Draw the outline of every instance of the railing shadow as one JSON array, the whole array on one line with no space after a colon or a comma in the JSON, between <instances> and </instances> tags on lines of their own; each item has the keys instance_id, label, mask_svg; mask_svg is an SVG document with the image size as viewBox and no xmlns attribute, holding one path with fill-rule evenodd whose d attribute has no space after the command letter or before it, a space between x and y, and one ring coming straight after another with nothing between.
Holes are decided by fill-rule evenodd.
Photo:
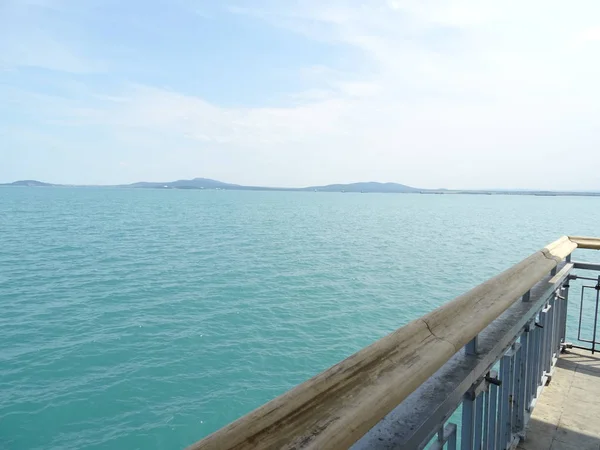
<instances>
[{"instance_id":1,"label":"railing shadow","mask_svg":"<svg viewBox=\"0 0 600 450\"><path fill-rule=\"evenodd\" d=\"M571 422L562 423L561 421L557 424L545 422L535 418L532 418L529 423L526 438L519 443L517 450L600 450L600 437L592 432L587 432L569 425ZM580 420L585 420L583 415Z\"/></svg>"},{"instance_id":2,"label":"railing shadow","mask_svg":"<svg viewBox=\"0 0 600 450\"><path fill-rule=\"evenodd\" d=\"M575 352L566 350L557 361L556 366L566 370L579 372L596 377L600 377L600 353L591 354L584 350L579 349Z\"/></svg>"}]
</instances>

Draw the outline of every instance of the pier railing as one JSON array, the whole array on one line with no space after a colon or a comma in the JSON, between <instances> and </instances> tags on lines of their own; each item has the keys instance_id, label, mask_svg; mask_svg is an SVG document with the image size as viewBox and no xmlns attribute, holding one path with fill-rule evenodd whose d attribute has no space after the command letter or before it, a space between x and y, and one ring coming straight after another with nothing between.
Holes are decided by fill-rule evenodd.
<instances>
[{"instance_id":1,"label":"pier railing","mask_svg":"<svg viewBox=\"0 0 600 450\"><path fill-rule=\"evenodd\" d=\"M561 349L565 345L569 281L578 277L571 272L576 268L600 270L600 265L571 262L571 254L577 248L600 250L600 238L563 237L500 274L420 318L413 321L330 368L189 447L194 450L261 449L423 449L455 449L459 441L461 449L505 449L515 445L522 436L537 399L552 375L552 370ZM462 419L450 423L458 412Z\"/></svg>"}]
</instances>

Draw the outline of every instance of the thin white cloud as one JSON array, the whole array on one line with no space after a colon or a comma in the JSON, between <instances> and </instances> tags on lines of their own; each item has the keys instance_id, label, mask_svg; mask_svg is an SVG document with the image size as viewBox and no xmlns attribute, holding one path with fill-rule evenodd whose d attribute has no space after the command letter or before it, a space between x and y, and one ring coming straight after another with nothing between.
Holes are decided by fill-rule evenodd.
<instances>
[{"instance_id":1,"label":"thin white cloud","mask_svg":"<svg viewBox=\"0 0 600 450\"><path fill-rule=\"evenodd\" d=\"M4 35L0 42L0 65L7 68L26 67L33 67L71 73L85 73L100 72L105 70L105 66L97 62L89 61L73 52L69 47L50 36L38 30L34 31L30 30L12 34L8 36Z\"/></svg>"},{"instance_id":2,"label":"thin white cloud","mask_svg":"<svg viewBox=\"0 0 600 450\"><path fill-rule=\"evenodd\" d=\"M596 27L591 27L586 29L577 35L577 40L581 42L600 42L600 26Z\"/></svg>"},{"instance_id":3,"label":"thin white cloud","mask_svg":"<svg viewBox=\"0 0 600 450\"><path fill-rule=\"evenodd\" d=\"M69 42L56 36L54 32L48 29L46 18L49 12L54 13L68 7L63 0L29 0L25 1L7 0L0 8L0 67L9 68L32 67L77 74L106 71L105 63L86 58L78 48L82 43Z\"/></svg>"}]
</instances>

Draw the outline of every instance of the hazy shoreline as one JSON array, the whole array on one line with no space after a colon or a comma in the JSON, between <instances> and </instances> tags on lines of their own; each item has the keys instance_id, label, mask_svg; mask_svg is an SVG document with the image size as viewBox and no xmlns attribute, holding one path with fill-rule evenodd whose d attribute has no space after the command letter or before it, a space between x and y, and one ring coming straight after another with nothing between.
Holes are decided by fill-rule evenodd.
<instances>
[{"instance_id":1,"label":"hazy shoreline","mask_svg":"<svg viewBox=\"0 0 600 450\"><path fill-rule=\"evenodd\" d=\"M586 196L590 197L600 196L600 192L588 191L558 191L536 190L474 190L422 189L396 183L364 182L344 184L335 184L320 186L312 186L300 188L289 188L237 185L204 178L197 178L190 180L180 180L169 182L143 182L121 185L76 185L47 183L35 180L22 180L9 183L0 184L0 187L47 187L58 188L62 187L75 188L118 188L141 189L154 189L167 190L171 189L190 190L225 190L250 191L299 192L327 192L350 193L388 193L400 194L405 193L439 195L445 194L484 195L516 195L539 196Z\"/></svg>"}]
</instances>

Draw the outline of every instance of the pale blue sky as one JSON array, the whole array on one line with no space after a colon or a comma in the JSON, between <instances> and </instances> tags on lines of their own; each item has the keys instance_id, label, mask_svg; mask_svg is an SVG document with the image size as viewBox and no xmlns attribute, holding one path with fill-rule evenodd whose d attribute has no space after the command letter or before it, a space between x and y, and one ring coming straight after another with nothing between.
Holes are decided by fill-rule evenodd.
<instances>
[{"instance_id":1,"label":"pale blue sky","mask_svg":"<svg viewBox=\"0 0 600 450\"><path fill-rule=\"evenodd\" d=\"M600 189L600 4L597 0L565 1L407 0L257 0L253 1L133 0L0 0L0 182L32 178L50 182L103 184L205 177L245 184L292 186L359 181L394 181L420 187L481 188Z\"/></svg>"}]
</instances>

